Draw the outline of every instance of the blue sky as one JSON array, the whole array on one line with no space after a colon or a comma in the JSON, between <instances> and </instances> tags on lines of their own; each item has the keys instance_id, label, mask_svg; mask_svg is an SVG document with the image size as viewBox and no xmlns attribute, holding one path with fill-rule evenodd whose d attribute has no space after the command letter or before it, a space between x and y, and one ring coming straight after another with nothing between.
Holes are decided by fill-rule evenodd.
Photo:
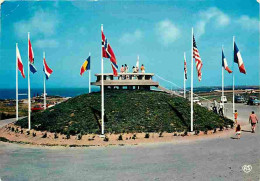
<instances>
[{"instance_id":1,"label":"blue sky","mask_svg":"<svg viewBox=\"0 0 260 181\"><path fill-rule=\"evenodd\" d=\"M80 68L90 51L92 56L92 80L95 80L94 73L100 73L100 56L101 40L100 25L104 23L104 32L116 56L118 65L127 64L131 67L136 64L136 56L140 55L140 63L145 65L147 72L152 72L180 86L183 86L183 53L186 52L188 68L188 77L187 86L190 86L191 27L193 27L198 48L203 62L202 75L202 81L198 82L194 65L194 86L208 86L221 85L221 46L223 45L229 67L232 69L233 54L232 36L236 36L236 42L241 52L248 75L239 74L236 63L234 68L236 85L259 85L259 74L258 11L258 3L254 0L242 0L226 1L222 0L210 1L179 1L117 1L109 2L105 1L77 2L63 1L59 2L51 1L25 1L8 1L3 3L1 7L1 21L0 88L15 88L15 43L18 43L27 78L27 32L31 32L31 40L35 56L35 65L39 72L31 76L31 88L43 88L42 53L46 51L46 60L48 64L54 71L47 83L47 87L88 87L88 74L80 75ZM19 74L19 88L27 88L27 79L23 79ZM104 60L104 72L112 72L109 60ZM232 76L225 72L225 85L232 85ZM168 85L160 80L161 85Z\"/></svg>"}]
</instances>

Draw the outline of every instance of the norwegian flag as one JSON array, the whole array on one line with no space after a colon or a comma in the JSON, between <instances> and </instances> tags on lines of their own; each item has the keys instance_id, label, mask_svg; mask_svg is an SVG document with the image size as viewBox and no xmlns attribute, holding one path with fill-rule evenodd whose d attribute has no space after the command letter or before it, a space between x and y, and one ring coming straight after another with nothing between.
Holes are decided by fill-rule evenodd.
<instances>
[{"instance_id":1,"label":"norwegian flag","mask_svg":"<svg viewBox=\"0 0 260 181\"><path fill-rule=\"evenodd\" d=\"M232 73L232 71L228 66L224 53L223 48L222 50L222 66L228 73Z\"/></svg>"},{"instance_id":2,"label":"norwegian flag","mask_svg":"<svg viewBox=\"0 0 260 181\"><path fill-rule=\"evenodd\" d=\"M241 56L240 52L235 42L234 43L234 62L238 64L239 70L240 72L246 74L246 71L244 65L243 60Z\"/></svg>"},{"instance_id":3,"label":"norwegian flag","mask_svg":"<svg viewBox=\"0 0 260 181\"><path fill-rule=\"evenodd\" d=\"M47 81L48 80L53 71L53 70L48 67L50 66L48 66L46 61L44 57L43 62L43 70L46 76Z\"/></svg>"},{"instance_id":4,"label":"norwegian flag","mask_svg":"<svg viewBox=\"0 0 260 181\"><path fill-rule=\"evenodd\" d=\"M118 76L117 71L118 67L117 63L116 58L112 49L109 43L108 43L106 38L103 32L103 30L101 31L102 37L102 56L105 58L110 58L112 68L114 76Z\"/></svg>"},{"instance_id":5,"label":"norwegian flag","mask_svg":"<svg viewBox=\"0 0 260 181\"><path fill-rule=\"evenodd\" d=\"M195 59L196 67L198 75L198 80L201 81L202 75L202 71L201 73L202 65L203 67L202 61L199 54L196 43L194 35L193 36L193 58Z\"/></svg>"},{"instance_id":6,"label":"norwegian flag","mask_svg":"<svg viewBox=\"0 0 260 181\"><path fill-rule=\"evenodd\" d=\"M34 55L31 43L29 36L29 33L28 36L28 43L29 57L30 67L30 71L34 74L36 71L37 73L37 70L35 66L34 65Z\"/></svg>"},{"instance_id":7,"label":"norwegian flag","mask_svg":"<svg viewBox=\"0 0 260 181\"><path fill-rule=\"evenodd\" d=\"M16 56L18 68L21 73L22 77L25 78L24 70L22 61L21 56L17 45L16 48Z\"/></svg>"},{"instance_id":8,"label":"norwegian flag","mask_svg":"<svg viewBox=\"0 0 260 181\"><path fill-rule=\"evenodd\" d=\"M184 56L184 70L185 76L185 80L187 80L187 69L186 56Z\"/></svg>"}]
</instances>

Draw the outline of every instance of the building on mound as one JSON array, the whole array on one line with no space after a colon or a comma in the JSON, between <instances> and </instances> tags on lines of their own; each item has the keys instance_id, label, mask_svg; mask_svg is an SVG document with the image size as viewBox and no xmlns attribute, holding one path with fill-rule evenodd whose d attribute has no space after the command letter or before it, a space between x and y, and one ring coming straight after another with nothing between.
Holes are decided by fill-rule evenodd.
<instances>
[{"instance_id":1,"label":"building on mound","mask_svg":"<svg viewBox=\"0 0 260 181\"><path fill-rule=\"evenodd\" d=\"M152 86L159 88L159 83L152 80L154 79L152 79L154 75L153 73L118 73L118 76L116 77L111 73L104 73L103 75L104 85L104 89L123 89L134 90L132 89L141 90L150 90ZM95 74L95 75L97 78L96 82L92 82L91 85L101 86L101 82L102 74Z\"/></svg>"}]
</instances>

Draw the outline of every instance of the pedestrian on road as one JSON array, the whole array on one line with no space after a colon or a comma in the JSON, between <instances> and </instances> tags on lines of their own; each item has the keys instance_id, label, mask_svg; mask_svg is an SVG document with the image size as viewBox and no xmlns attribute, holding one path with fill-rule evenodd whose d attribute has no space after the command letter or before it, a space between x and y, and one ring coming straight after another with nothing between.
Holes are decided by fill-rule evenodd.
<instances>
[{"instance_id":1,"label":"pedestrian on road","mask_svg":"<svg viewBox=\"0 0 260 181\"><path fill-rule=\"evenodd\" d=\"M256 123L258 123L258 119L256 115L256 113L255 115L253 110L252 113L249 117L249 122L251 123L252 129L252 133L256 133L255 132Z\"/></svg>"},{"instance_id":2,"label":"pedestrian on road","mask_svg":"<svg viewBox=\"0 0 260 181\"><path fill-rule=\"evenodd\" d=\"M234 114L235 124L237 124L238 113L236 109Z\"/></svg>"},{"instance_id":3,"label":"pedestrian on road","mask_svg":"<svg viewBox=\"0 0 260 181\"><path fill-rule=\"evenodd\" d=\"M239 123L236 128L236 131L237 139L240 139L241 133L241 127Z\"/></svg>"}]
</instances>

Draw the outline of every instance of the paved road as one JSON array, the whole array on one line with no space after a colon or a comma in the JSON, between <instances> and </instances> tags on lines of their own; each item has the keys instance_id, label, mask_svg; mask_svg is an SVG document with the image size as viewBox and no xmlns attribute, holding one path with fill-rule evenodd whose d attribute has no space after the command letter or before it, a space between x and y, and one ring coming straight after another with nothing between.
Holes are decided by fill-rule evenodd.
<instances>
[{"instance_id":1,"label":"paved road","mask_svg":"<svg viewBox=\"0 0 260 181\"><path fill-rule=\"evenodd\" d=\"M195 141L183 144L162 143L158 144L100 148L44 148L5 143L0 142L0 177L3 181L8 180L106 180L164 180L185 180L219 181L245 180L260 181L260 128L258 125L256 134L244 131L240 140L232 139L229 137ZM242 169L242 165L252 165L252 171L246 174ZM241 111L240 115L245 118L248 116Z\"/></svg>"}]
</instances>

